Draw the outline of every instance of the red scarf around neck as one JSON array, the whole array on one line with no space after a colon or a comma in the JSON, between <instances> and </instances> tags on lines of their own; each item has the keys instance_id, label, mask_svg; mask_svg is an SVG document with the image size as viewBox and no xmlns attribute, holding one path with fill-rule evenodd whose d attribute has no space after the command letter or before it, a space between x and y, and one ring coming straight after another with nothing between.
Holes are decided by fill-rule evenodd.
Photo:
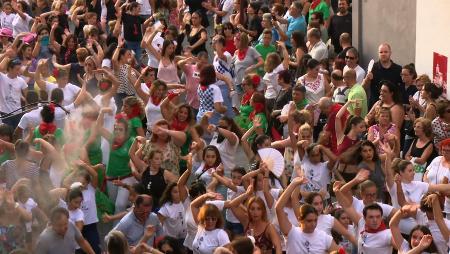
<instances>
[{"instance_id":1,"label":"red scarf around neck","mask_svg":"<svg viewBox=\"0 0 450 254\"><path fill-rule=\"evenodd\" d=\"M188 122L187 121L183 122L179 121L176 117L172 120L172 122L171 126L173 130L179 131L183 131L186 130L187 126L188 126Z\"/></svg>"},{"instance_id":2,"label":"red scarf around neck","mask_svg":"<svg viewBox=\"0 0 450 254\"><path fill-rule=\"evenodd\" d=\"M252 96L254 92L255 91L251 91L244 93L244 94L242 98L241 103L242 105L246 105L250 104L250 101Z\"/></svg>"},{"instance_id":3,"label":"red scarf around neck","mask_svg":"<svg viewBox=\"0 0 450 254\"><path fill-rule=\"evenodd\" d=\"M41 122L39 126L39 131L42 136L45 136L47 134L53 134L56 130L57 128L55 124L53 123L49 123Z\"/></svg>"},{"instance_id":4,"label":"red scarf around neck","mask_svg":"<svg viewBox=\"0 0 450 254\"><path fill-rule=\"evenodd\" d=\"M238 59L241 61L244 60L244 59L246 56L248 49L248 47L244 49L238 49L237 51L238 55Z\"/></svg>"},{"instance_id":5,"label":"red scarf around neck","mask_svg":"<svg viewBox=\"0 0 450 254\"><path fill-rule=\"evenodd\" d=\"M131 113L126 115L128 120L132 119L133 118L138 117L140 118L141 113L141 109L139 105L136 104L136 105L132 107L132 109ZM157 106L159 103L158 104L155 103Z\"/></svg>"},{"instance_id":6,"label":"red scarf around neck","mask_svg":"<svg viewBox=\"0 0 450 254\"><path fill-rule=\"evenodd\" d=\"M127 139L123 138L114 137L112 145L112 150L116 150L122 147L126 140Z\"/></svg>"},{"instance_id":7,"label":"red scarf around neck","mask_svg":"<svg viewBox=\"0 0 450 254\"><path fill-rule=\"evenodd\" d=\"M264 112L265 105L262 103L254 103L253 108L254 110L250 113L249 118L251 120L253 120L255 116L259 113Z\"/></svg>"},{"instance_id":8,"label":"red scarf around neck","mask_svg":"<svg viewBox=\"0 0 450 254\"><path fill-rule=\"evenodd\" d=\"M321 2L323 0L314 0L311 4L310 9L314 10Z\"/></svg>"},{"instance_id":9,"label":"red scarf around neck","mask_svg":"<svg viewBox=\"0 0 450 254\"><path fill-rule=\"evenodd\" d=\"M380 226L376 229L370 229L366 224L365 227L365 232L370 233L374 233L372 234L380 232L384 230L386 230L386 226L384 222L382 220Z\"/></svg>"}]
</instances>

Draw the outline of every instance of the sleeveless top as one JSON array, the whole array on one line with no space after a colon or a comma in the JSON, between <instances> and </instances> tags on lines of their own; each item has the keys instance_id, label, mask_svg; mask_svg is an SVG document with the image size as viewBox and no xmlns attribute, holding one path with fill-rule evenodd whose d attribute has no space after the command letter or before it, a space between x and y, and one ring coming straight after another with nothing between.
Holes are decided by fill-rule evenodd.
<instances>
[{"instance_id":1,"label":"sleeveless top","mask_svg":"<svg viewBox=\"0 0 450 254\"><path fill-rule=\"evenodd\" d=\"M317 79L311 82L306 80L306 75L303 76L299 78L297 83L305 87L306 89L306 99L311 103L318 103L319 99L325 96L325 92L324 79L323 74L318 73Z\"/></svg>"},{"instance_id":2,"label":"sleeveless top","mask_svg":"<svg viewBox=\"0 0 450 254\"><path fill-rule=\"evenodd\" d=\"M192 29L192 27L188 26L187 33L187 40L189 43L189 45L194 45L197 41L201 39L201 34L204 30L206 32L205 28L202 28L197 31L197 33L192 36L191 35L190 33ZM195 48L191 51L193 55L197 55L198 53L202 51L206 51L206 43L204 43Z\"/></svg>"},{"instance_id":3,"label":"sleeveless top","mask_svg":"<svg viewBox=\"0 0 450 254\"><path fill-rule=\"evenodd\" d=\"M420 158L422 154L423 154L425 150L429 145L433 145L433 144L432 140L431 140L425 144L422 148L419 148L415 145L417 145L417 140L419 139L415 138L411 146L411 156L414 157ZM430 165L431 161L436 157L438 156L435 149L434 150L434 146L433 149L432 153L429 157L427 161L426 165Z\"/></svg>"},{"instance_id":4,"label":"sleeveless top","mask_svg":"<svg viewBox=\"0 0 450 254\"><path fill-rule=\"evenodd\" d=\"M128 78L128 69L131 68L128 64L124 64L120 66L119 71L116 75L119 81L119 86L117 92L118 93L124 93L128 95L133 95L135 94L135 90Z\"/></svg>"},{"instance_id":5,"label":"sleeveless top","mask_svg":"<svg viewBox=\"0 0 450 254\"><path fill-rule=\"evenodd\" d=\"M339 155L344 152L352 146L356 144L359 140L353 140L346 135L345 135L342 142L338 145L337 151L337 155Z\"/></svg>"},{"instance_id":6,"label":"sleeveless top","mask_svg":"<svg viewBox=\"0 0 450 254\"><path fill-rule=\"evenodd\" d=\"M178 76L177 69L177 68L174 62L172 60L169 65L165 66L161 60L159 63L158 69L157 78L167 83L180 83L180 80Z\"/></svg>"},{"instance_id":7,"label":"sleeveless top","mask_svg":"<svg viewBox=\"0 0 450 254\"><path fill-rule=\"evenodd\" d=\"M197 91L198 91L199 98L200 104L199 109L198 116L202 117L206 112L210 111L214 111L214 98L213 89L210 85L206 90L202 90L200 86L199 86Z\"/></svg>"},{"instance_id":8,"label":"sleeveless top","mask_svg":"<svg viewBox=\"0 0 450 254\"><path fill-rule=\"evenodd\" d=\"M145 112L147 120L147 129L150 131L152 128L154 124L154 123L163 118L161 111L160 104L156 105L153 102L151 98L149 98L148 102L145 108Z\"/></svg>"},{"instance_id":9,"label":"sleeveless top","mask_svg":"<svg viewBox=\"0 0 450 254\"><path fill-rule=\"evenodd\" d=\"M259 235L253 235L253 236L255 239L255 245L259 248L261 249L261 253L265 254L266 253L272 253L273 244L272 243L270 239L266 236L266 232L267 228L269 225L269 223L268 222L263 232ZM245 235L251 235L251 230L247 224L247 226L245 230Z\"/></svg>"},{"instance_id":10,"label":"sleeveless top","mask_svg":"<svg viewBox=\"0 0 450 254\"><path fill-rule=\"evenodd\" d=\"M151 176L150 169L149 167L143 172L141 182L145 188L145 193L153 197L153 207L159 207L159 200L167 186L167 184L164 178L164 173L165 169L160 168L157 174Z\"/></svg>"}]
</instances>

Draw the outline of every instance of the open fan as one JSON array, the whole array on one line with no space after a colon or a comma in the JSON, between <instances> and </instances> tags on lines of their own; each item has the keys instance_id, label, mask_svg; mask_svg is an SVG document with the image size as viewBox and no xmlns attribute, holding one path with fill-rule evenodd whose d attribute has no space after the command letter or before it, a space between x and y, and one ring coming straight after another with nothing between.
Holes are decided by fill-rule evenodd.
<instances>
[{"instance_id":1,"label":"open fan","mask_svg":"<svg viewBox=\"0 0 450 254\"><path fill-rule=\"evenodd\" d=\"M373 66L375 62L372 58L370 62L369 62L367 71L368 73L372 71Z\"/></svg>"},{"instance_id":2,"label":"open fan","mask_svg":"<svg viewBox=\"0 0 450 254\"><path fill-rule=\"evenodd\" d=\"M282 173L284 170L284 159L282 155L278 150L271 148L264 148L257 151L260 156L262 161L266 163L269 169L275 176L280 177Z\"/></svg>"}]
</instances>

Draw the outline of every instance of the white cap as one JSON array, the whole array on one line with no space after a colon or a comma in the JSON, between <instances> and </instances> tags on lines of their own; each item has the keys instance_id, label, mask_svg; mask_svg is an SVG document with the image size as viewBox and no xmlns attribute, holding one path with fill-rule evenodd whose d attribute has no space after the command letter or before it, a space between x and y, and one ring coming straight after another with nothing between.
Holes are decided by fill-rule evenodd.
<instances>
[{"instance_id":1,"label":"white cap","mask_svg":"<svg viewBox=\"0 0 450 254\"><path fill-rule=\"evenodd\" d=\"M70 188L71 190L82 187L84 185L80 182L75 182L71 184Z\"/></svg>"}]
</instances>

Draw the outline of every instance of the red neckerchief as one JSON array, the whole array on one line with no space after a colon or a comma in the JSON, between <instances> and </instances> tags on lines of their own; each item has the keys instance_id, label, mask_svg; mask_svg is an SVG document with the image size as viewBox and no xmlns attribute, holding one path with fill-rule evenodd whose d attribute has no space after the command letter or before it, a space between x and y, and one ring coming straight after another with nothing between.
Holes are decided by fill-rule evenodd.
<instances>
[{"instance_id":1,"label":"red neckerchief","mask_svg":"<svg viewBox=\"0 0 450 254\"><path fill-rule=\"evenodd\" d=\"M203 91L206 91L208 87L207 85L201 83L200 85L200 89Z\"/></svg>"},{"instance_id":2,"label":"red neckerchief","mask_svg":"<svg viewBox=\"0 0 450 254\"><path fill-rule=\"evenodd\" d=\"M129 120L136 117L140 117L141 113L141 109L140 109L139 105L136 105L132 107L132 111L131 113L126 115L128 120Z\"/></svg>"},{"instance_id":3,"label":"red neckerchief","mask_svg":"<svg viewBox=\"0 0 450 254\"><path fill-rule=\"evenodd\" d=\"M248 92L244 93L243 98L242 96L241 104L244 105L248 105L250 102L252 96L254 92L255 91L250 91L252 92Z\"/></svg>"},{"instance_id":4,"label":"red neckerchief","mask_svg":"<svg viewBox=\"0 0 450 254\"><path fill-rule=\"evenodd\" d=\"M159 97L155 96L151 96L152 102L153 104L157 106L161 103L162 99Z\"/></svg>"},{"instance_id":5,"label":"red neckerchief","mask_svg":"<svg viewBox=\"0 0 450 254\"><path fill-rule=\"evenodd\" d=\"M365 232L370 233L374 233L372 234L380 232L384 230L386 230L386 226L384 222L382 220L380 226L376 229L371 229L367 227L369 226L365 225Z\"/></svg>"},{"instance_id":6,"label":"red neckerchief","mask_svg":"<svg viewBox=\"0 0 450 254\"><path fill-rule=\"evenodd\" d=\"M251 120L253 120L255 116L259 113L264 112L264 109L265 107L263 103L254 103L253 108L254 110L250 113L249 118Z\"/></svg>"},{"instance_id":7,"label":"red neckerchief","mask_svg":"<svg viewBox=\"0 0 450 254\"><path fill-rule=\"evenodd\" d=\"M178 131L182 131L186 130L187 126L188 126L188 122L183 122L179 121L176 117L172 120L171 128L172 127L171 129Z\"/></svg>"},{"instance_id":8,"label":"red neckerchief","mask_svg":"<svg viewBox=\"0 0 450 254\"><path fill-rule=\"evenodd\" d=\"M126 140L127 139L123 138L114 137L112 145L112 149L115 150L120 149L118 148L122 147Z\"/></svg>"},{"instance_id":9,"label":"red neckerchief","mask_svg":"<svg viewBox=\"0 0 450 254\"><path fill-rule=\"evenodd\" d=\"M314 10L321 2L321 0L314 0L311 4L310 9Z\"/></svg>"},{"instance_id":10,"label":"red neckerchief","mask_svg":"<svg viewBox=\"0 0 450 254\"><path fill-rule=\"evenodd\" d=\"M151 89L152 83L153 82L147 82L145 83L148 88Z\"/></svg>"},{"instance_id":11,"label":"red neckerchief","mask_svg":"<svg viewBox=\"0 0 450 254\"><path fill-rule=\"evenodd\" d=\"M245 49L239 49L237 50L238 54L238 59L241 61L244 59L247 53L248 49L248 47Z\"/></svg>"},{"instance_id":12,"label":"red neckerchief","mask_svg":"<svg viewBox=\"0 0 450 254\"><path fill-rule=\"evenodd\" d=\"M41 122L39 126L39 131L42 136L45 136L47 134L53 134L56 130L57 127L56 126L54 123L49 123Z\"/></svg>"}]
</instances>

